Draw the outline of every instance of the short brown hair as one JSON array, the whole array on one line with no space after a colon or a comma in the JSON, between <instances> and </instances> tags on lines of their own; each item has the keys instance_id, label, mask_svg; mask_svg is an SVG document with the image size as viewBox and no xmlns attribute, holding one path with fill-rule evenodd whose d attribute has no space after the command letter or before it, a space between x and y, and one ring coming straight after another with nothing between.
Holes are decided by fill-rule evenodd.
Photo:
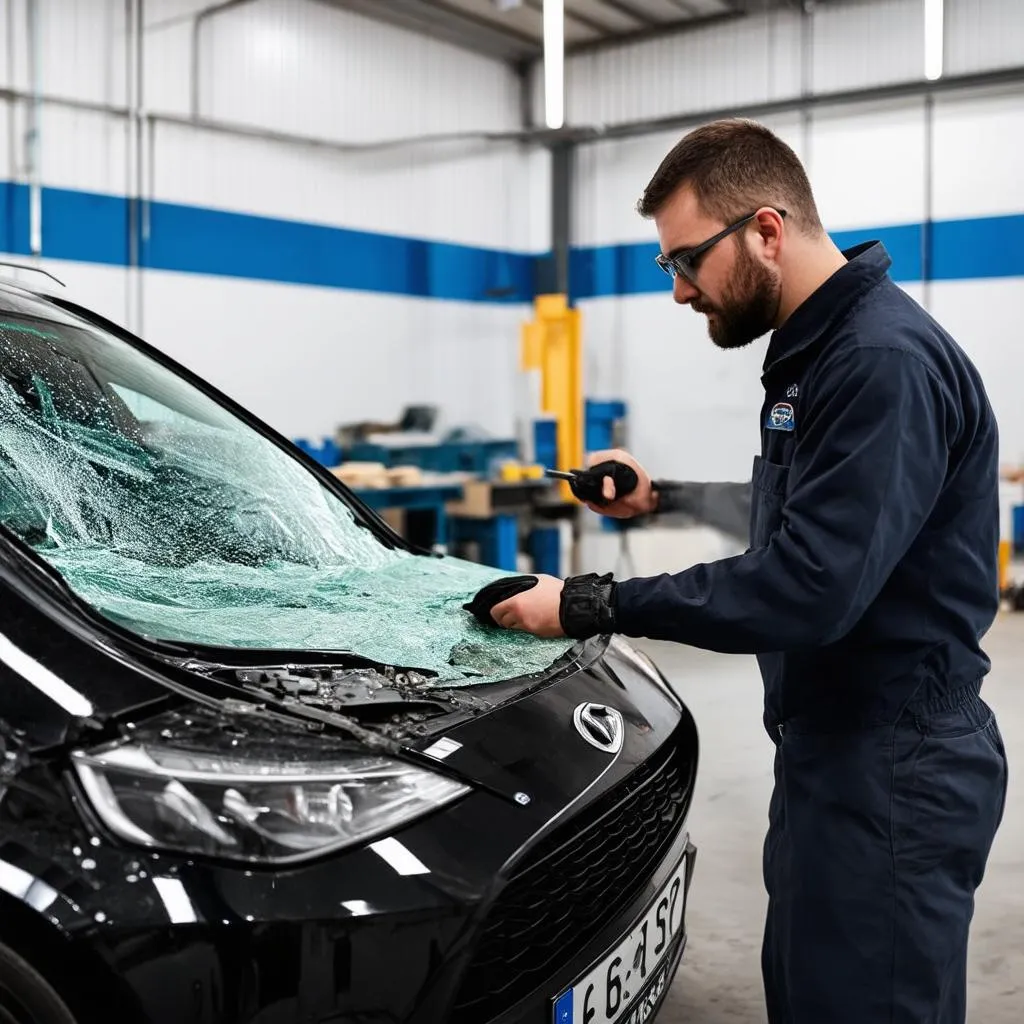
<instances>
[{"instance_id":1,"label":"short brown hair","mask_svg":"<svg viewBox=\"0 0 1024 1024\"><path fill-rule=\"evenodd\" d=\"M701 210L728 223L767 205L786 209L789 220L806 234L819 234L823 229L807 175L796 153L768 128L754 121L736 118L716 121L701 126L684 136L662 161L637 204L637 211L645 218L653 217L681 185L689 185L694 191Z\"/></svg>"}]
</instances>

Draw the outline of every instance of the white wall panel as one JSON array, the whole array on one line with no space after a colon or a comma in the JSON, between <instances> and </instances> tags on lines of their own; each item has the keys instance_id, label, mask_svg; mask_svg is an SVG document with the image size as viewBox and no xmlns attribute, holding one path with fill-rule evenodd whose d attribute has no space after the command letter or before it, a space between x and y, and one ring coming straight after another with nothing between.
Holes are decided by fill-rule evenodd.
<instances>
[{"instance_id":1,"label":"white wall panel","mask_svg":"<svg viewBox=\"0 0 1024 1024\"><path fill-rule=\"evenodd\" d=\"M65 0L38 0L43 91L48 94L93 102L122 105L126 102L125 3L121 0L88 0L84 3ZM25 0L6 0L5 6L11 10L17 63L11 84L20 89L29 89L28 70L29 49Z\"/></svg>"},{"instance_id":2,"label":"white wall panel","mask_svg":"<svg viewBox=\"0 0 1024 1024\"><path fill-rule=\"evenodd\" d=\"M200 131L182 126L160 124L156 126L154 199L353 228L479 245L527 250L533 244L531 219L523 213L530 207L530 158L518 147L460 143L409 150L353 154Z\"/></svg>"},{"instance_id":3,"label":"white wall panel","mask_svg":"<svg viewBox=\"0 0 1024 1024\"><path fill-rule=\"evenodd\" d=\"M125 196L130 191L127 164L127 124L125 120L104 114L46 105L42 108L40 138L40 162L43 183L47 186ZM25 124L25 106L18 105L16 121L23 132Z\"/></svg>"},{"instance_id":4,"label":"white wall panel","mask_svg":"<svg viewBox=\"0 0 1024 1024\"><path fill-rule=\"evenodd\" d=\"M597 125L669 115L683 110L694 111L781 98L797 94L800 86L800 19L796 14L784 11L731 21L571 58L566 65L566 122ZM535 119L543 123L543 79L535 75Z\"/></svg>"},{"instance_id":5,"label":"white wall panel","mask_svg":"<svg viewBox=\"0 0 1024 1024\"><path fill-rule=\"evenodd\" d=\"M330 435L340 422L396 417L407 403L438 402L449 424L474 423L503 435L514 429L514 381L522 310L454 304L228 279L150 272L145 281L147 336L150 341L213 382L288 436Z\"/></svg>"},{"instance_id":6,"label":"white wall panel","mask_svg":"<svg viewBox=\"0 0 1024 1024\"><path fill-rule=\"evenodd\" d=\"M945 0L945 70L947 74L960 74L976 72L991 68L1018 66L1024 65L1024 4L1019 0Z\"/></svg>"},{"instance_id":7,"label":"white wall panel","mask_svg":"<svg viewBox=\"0 0 1024 1024\"><path fill-rule=\"evenodd\" d=\"M932 285L931 311L956 339L978 367L996 415L1000 433L1000 457L1003 462L1024 466L1024 405L1021 401L1022 351L1019 343L1021 310L1024 306L1024 278L1001 280L943 282Z\"/></svg>"},{"instance_id":8,"label":"white wall panel","mask_svg":"<svg viewBox=\"0 0 1024 1024\"><path fill-rule=\"evenodd\" d=\"M191 113L192 85L192 21L186 17L168 17L158 21L149 19L144 37L144 58L143 105L145 110L187 117Z\"/></svg>"},{"instance_id":9,"label":"white wall panel","mask_svg":"<svg viewBox=\"0 0 1024 1024\"><path fill-rule=\"evenodd\" d=\"M846 3L818 5L815 9L813 20L814 56L813 63L813 91L824 93L923 78L924 65L924 0L854 0Z\"/></svg>"},{"instance_id":10,"label":"white wall panel","mask_svg":"<svg viewBox=\"0 0 1024 1024\"><path fill-rule=\"evenodd\" d=\"M936 99L934 129L934 216L940 220L1024 212L1024 144L1024 105L1020 90L967 96L943 96Z\"/></svg>"},{"instance_id":11,"label":"white wall panel","mask_svg":"<svg viewBox=\"0 0 1024 1024\"><path fill-rule=\"evenodd\" d=\"M829 230L919 222L924 218L926 197L925 170L925 121L923 100L819 111L812 121L807 166L822 218Z\"/></svg>"},{"instance_id":12,"label":"white wall panel","mask_svg":"<svg viewBox=\"0 0 1024 1024\"><path fill-rule=\"evenodd\" d=\"M200 63L201 115L346 141L468 130L498 131L519 128L519 85L515 73L503 64L438 41L318 3L287 0L262 0L224 12L204 25Z\"/></svg>"}]
</instances>

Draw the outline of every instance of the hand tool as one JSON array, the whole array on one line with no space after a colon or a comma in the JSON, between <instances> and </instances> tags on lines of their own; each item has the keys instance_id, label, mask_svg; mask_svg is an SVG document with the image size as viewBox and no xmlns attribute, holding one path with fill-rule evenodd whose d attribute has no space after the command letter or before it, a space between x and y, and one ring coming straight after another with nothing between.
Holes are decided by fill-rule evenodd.
<instances>
[{"instance_id":1,"label":"hand tool","mask_svg":"<svg viewBox=\"0 0 1024 1024\"><path fill-rule=\"evenodd\" d=\"M574 495L581 501L601 506L609 504L603 493L603 481L606 476L610 476L615 486L615 500L625 497L635 490L639 482L639 477L633 468L625 463L609 460L584 470L579 469L566 472L555 470L545 470L546 476L567 481Z\"/></svg>"}]
</instances>

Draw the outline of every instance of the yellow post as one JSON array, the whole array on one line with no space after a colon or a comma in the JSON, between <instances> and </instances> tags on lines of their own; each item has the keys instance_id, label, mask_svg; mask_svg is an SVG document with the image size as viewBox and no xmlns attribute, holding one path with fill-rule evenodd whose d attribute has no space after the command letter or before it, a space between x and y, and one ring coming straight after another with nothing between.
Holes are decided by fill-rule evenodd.
<instances>
[{"instance_id":1,"label":"yellow post","mask_svg":"<svg viewBox=\"0 0 1024 1024\"><path fill-rule=\"evenodd\" d=\"M556 423L557 451L557 468L564 471L582 466L584 445L581 316L578 310L570 308L564 293L536 296L534 308L535 319L522 327L522 366L524 370L539 370L541 375L541 395L542 411L555 417ZM562 492L567 501L573 498L567 483L563 481Z\"/></svg>"},{"instance_id":2,"label":"yellow post","mask_svg":"<svg viewBox=\"0 0 1024 1024\"><path fill-rule=\"evenodd\" d=\"M1011 541L1004 539L999 542L999 594L1003 596L1009 584L1009 567L1011 559Z\"/></svg>"}]
</instances>

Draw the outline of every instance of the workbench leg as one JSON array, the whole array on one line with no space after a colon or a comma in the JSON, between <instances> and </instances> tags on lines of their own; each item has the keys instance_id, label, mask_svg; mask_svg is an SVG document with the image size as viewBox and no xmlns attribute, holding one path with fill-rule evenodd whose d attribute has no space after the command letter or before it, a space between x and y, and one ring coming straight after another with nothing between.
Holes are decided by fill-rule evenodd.
<instances>
[{"instance_id":1,"label":"workbench leg","mask_svg":"<svg viewBox=\"0 0 1024 1024\"><path fill-rule=\"evenodd\" d=\"M483 556L486 563L502 570L515 571L517 567L518 545L518 521L516 516L503 515L494 517L489 523L490 529L486 532L483 544Z\"/></svg>"},{"instance_id":2,"label":"workbench leg","mask_svg":"<svg viewBox=\"0 0 1024 1024\"><path fill-rule=\"evenodd\" d=\"M533 569L535 573L561 577L561 539L559 526L534 527L530 535L530 550L533 560Z\"/></svg>"},{"instance_id":3,"label":"workbench leg","mask_svg":"<svg viewBox=\"0 0 1024 1024\"><path fill-rule=\"evenodd\" d=\"M480 563L503 570L516 571L518 556L518 521L515 515L501 515L485 519L454 517L450 519L450 531L453 541L468 541L478 543L480 550Z\"/></svg>"}]
</instances>

